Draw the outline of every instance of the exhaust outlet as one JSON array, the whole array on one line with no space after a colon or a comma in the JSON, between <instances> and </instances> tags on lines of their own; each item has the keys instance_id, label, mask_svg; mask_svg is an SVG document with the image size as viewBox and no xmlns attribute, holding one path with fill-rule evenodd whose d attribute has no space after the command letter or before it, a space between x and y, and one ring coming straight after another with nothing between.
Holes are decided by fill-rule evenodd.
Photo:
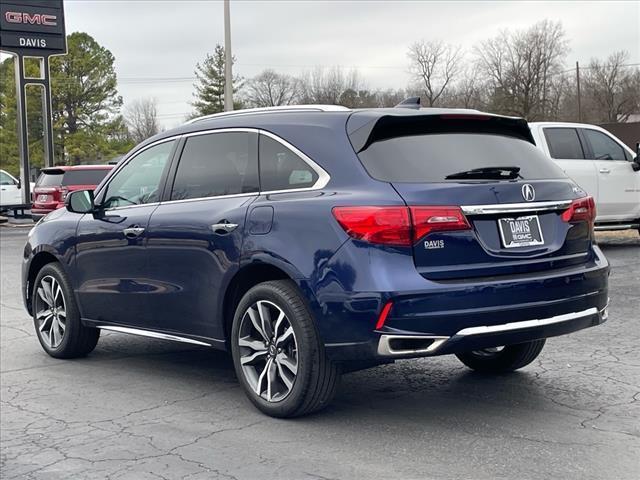
<instances>
[{"instance_id":1,"label":"exhaust outlet","mask_svg":"<svg viewBox=\"0 0 640 480\"><path fill-rule=\"evenodd\" d=\"M383 334L380 338L378 346L378 354L382 356L395 356L429 354L434 352L445 342L449 339L449 337L431 336L395 335L389 335Z\"/></svg>"}]
</instances>

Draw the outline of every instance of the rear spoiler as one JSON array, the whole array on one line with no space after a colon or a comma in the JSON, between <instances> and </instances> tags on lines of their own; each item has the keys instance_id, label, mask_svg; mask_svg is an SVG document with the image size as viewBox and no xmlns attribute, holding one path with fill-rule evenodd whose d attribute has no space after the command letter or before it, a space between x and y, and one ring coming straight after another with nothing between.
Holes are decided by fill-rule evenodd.
<instances>
[{"instance_id":1,"label":"rear spoiler","mask_svg":"<svg viewBox=\"0 0 640 480\"><path fill-rule=\"evenodd\" d=\"M459 112L442 110L437 113L430 112L425 114L415 110L406 110L396 113L391 110L388 114L378 112L372 110L368 111L353 112L347 123L347 132L354 149L358 153L364 150L373 143L397 137L444 133L478 133L504 135L521 139L536 145L525 119L520 118L499 116L472 111L463 111Z\"/></svg>"}]
</instances>

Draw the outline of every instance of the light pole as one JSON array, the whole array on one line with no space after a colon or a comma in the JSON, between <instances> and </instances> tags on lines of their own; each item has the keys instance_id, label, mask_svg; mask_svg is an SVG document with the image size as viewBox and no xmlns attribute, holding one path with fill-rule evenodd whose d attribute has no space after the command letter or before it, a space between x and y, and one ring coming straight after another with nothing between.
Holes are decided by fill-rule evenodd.
<instances>
[{"instance_id":1,"label":"light pole","mask_svg":"<svg viewBox=\"0 0 640 480\"><path fill-rule=\"evenodd\" d=\"M225 48L225 76L224 99L224 107L225 111L233 111L233 96L232 73L231 33L230 30L230 11L229 0L224 0L224 19L225 41L224 50Z\"/></svg>"}]
</instances>

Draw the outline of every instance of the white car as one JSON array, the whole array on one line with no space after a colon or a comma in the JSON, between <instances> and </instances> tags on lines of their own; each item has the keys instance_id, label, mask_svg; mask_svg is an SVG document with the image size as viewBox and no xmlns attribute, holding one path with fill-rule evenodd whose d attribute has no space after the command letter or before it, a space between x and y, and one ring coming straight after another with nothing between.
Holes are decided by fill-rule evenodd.
<instances>
[{"instance_id":1,"label":"white car","mask_svg":"<svg viewBox=\"0 0 640 480\"><path fill-rule=\"evenodd\" d=\"M20 181L4 170L0 170L0 208L22 204L21 189Z\"/></svg>"},{"instance_id":2,"label":"white car","mask_svg":"<svg viewBox=\"0 0 640 480\"><path fill-rule=\"evenodd\" d=\"M640 165L637 155L621 141L603 128L594 125L571 123L536 122L528 124L538 147L553 160L583 189L595 199L597 212L596 223L596 230L640 229Z\"/></svg>"}]
</instances>

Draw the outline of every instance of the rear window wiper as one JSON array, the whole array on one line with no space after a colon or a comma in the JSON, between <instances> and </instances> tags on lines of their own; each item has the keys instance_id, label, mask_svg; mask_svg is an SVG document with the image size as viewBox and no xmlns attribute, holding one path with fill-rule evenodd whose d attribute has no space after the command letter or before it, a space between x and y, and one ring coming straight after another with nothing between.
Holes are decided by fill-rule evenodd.
<instances>
[{"instance_id":1,"label":"rear window wiper","mask_svg":"<svg viewBox=\"0 0 640 480\"><path fill-rule=\"evenodd\" d=\"M468 170L455 173L446 176L445 179L495 179L499 180L503 179L505 180L514 179L520 177L519 172L521 167L511 166L492 166L490 167L485 167Z\"/></svg>"}]
</instances>

